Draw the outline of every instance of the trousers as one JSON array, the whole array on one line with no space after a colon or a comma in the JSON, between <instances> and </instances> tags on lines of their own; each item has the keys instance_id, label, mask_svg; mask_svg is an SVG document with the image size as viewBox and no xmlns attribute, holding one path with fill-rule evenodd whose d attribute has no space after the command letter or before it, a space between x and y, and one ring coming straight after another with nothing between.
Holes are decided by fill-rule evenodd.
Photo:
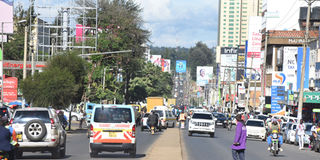
<instances>
[{"instance_id":1,"label":"trousers","mask_svg":"<svg viewBox=\"0 0 320 160\"><path fill-rule=\"evenodd\" d=\"M245 150L244 149L242 150L236 150L232 149L232 156L234 160L245 160Z\"/></svg>"}]
</instances>

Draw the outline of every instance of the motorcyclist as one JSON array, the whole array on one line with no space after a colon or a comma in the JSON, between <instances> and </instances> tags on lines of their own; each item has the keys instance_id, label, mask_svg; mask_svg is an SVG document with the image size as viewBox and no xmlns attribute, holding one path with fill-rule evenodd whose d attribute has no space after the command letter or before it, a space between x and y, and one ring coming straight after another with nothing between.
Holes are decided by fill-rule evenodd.
<instances>
[{"instance_id":1,"label":"motorcyclist","mask_svg":"<svg viewBox=\"0 0 320 160\"><path fill-rule=\"evenodd\" d=\"M0 151L6 153L10 154L9 153L11 150L12 152L12 146L10 142L11 140L11 135L9 129L6 128L5 125L6 118L0 116L0 143L1 141L0 146Z\"/></svg>"},{"instance_id":2,"label":"motorcyclist","mask_svg":"<svg viewBox=\"0 0 320 160\"><path fill-rule=\"evenodd\" d=\"M268 130L269 136L267 137L268 149L269 150L271 149L271 145L272 133L273 131L277 131L278 135L279 145L279 150L282 151L281 145L283 144L283 139L281 135L280 134L281 129L280 125L276 119L272 119L268 126Z\"/></svg>"},{"instance_id":3,"label":"motorcyclist","mask_svg":"<svg viewBox=\"0 0 320 160\"><path fill-rule=\"evenodd\" d=\"M17 139L17 137L16 132L13 127L9 125L8 120L8 118L6 117L2 117L4 118L3 123L6 128L9 129L11 136L10 142L12 147L12 149L9 153L9 160L15 159L16 151L16 150L19 145Z\"/></svg>"},{"instance_id":4,"label":"motorcyclist","mask_svg":"<svg viewBox=\"0 0 320 160\"><path fill-rule=\"evenodd\" d=\"M148 117L147 123L150 127L151 129L152 127L156 128L158 123L158 117L154 111L152 111L150 115Z\"/></svg>"}]
</instances>

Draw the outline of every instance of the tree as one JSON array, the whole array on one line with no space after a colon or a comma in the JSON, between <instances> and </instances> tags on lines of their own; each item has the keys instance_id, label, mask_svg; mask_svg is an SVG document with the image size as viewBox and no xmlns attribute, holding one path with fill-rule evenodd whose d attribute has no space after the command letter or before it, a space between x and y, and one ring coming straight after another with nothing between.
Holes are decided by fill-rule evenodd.
<instances>
[{"instance_id":1,"label":"tree","mask_svg":"<svg viewBox=\"0 0 320 160\"><path fill-rule=\"evenodd\" d=\"M45 106L43 107L51 106L57 109L66 108L71 104L80 102L81 95L84 90L84 80L86 73L86 66L87 64L82 58L71 53L65 53L65 54L52 57L49 61L46 69L42 72L29 77L23 81L22 80L21 86L22 92L27 101L32 103L36 106Z\"/></svg>"}]
</instances>

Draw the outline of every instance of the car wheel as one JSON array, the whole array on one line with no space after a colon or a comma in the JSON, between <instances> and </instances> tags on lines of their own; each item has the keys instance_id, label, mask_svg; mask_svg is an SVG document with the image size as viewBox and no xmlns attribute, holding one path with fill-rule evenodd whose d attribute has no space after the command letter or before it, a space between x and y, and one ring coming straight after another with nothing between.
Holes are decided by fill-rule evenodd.
<instances>
[{"instance_id":1,"label":"car wheel","mask_svg":"<svg viewBox=\"0 0 320 160\"><path fill-rule=\"evenodd\" d=\"M20 159L21 157L22 159L23 153L22 151L21 151L17 151L16 154L16 158Z\"/></svg>"},{"instance_id":2,"label":"car wheel","mask_svg":"<svg viewBox=\"0 0 320 160\"><path fill-rule=\"evenodd\" d=\"M174 121L172 124L172 128L175 128L175 124L176 125Z\"/></svg>"},{"instance_id":3,"label":"car wheel","mask_svg":"<svg viewBox=\"0 0 320 160\"><path fill-rule=\"evenodd\" d=\"M93 150L91 150L90 154L90 158L93 158L98 156L98 152Z\"/></svg>"},{"instance_id":4,"label":"car wheel","mask_svg":"<svg viewBox=\"0 0 320 160\"><path fill-rule=\"evenodd\" d=\"M226 128L226 124L223 124L223 128Z\"/></svg>"},{"instance_id":5,"label":"car wheel","mask_svg":"<svg viewBox=\"0 0 320 160\"><path fill-rule=\"evenodd\" d=\"M188 134L188 136L192 136L192 132L189 131Z\"/></svg>"},{"instance_id":6,"label":"car wheel","mask_svg":"<svg viewBox=\"0 0 320 160\"><path fill-rule=\"evenodd\" d=\"M78 118L76 116L72 116L71 119L73 121L78 121Z\"/></svg>"},{"instance_id":7,"label":"car wheel","mask_svg":"<svg viewBox=\"0 0 320 160\"><path fill-rule=\"evenodd\" d=\"M142 124L141 126L141 132L145 131L144 130L144 128Z\"/></svg>"},{"instance_id":8,"label":"car wheel","mask_svg":"<svg viewBox=\"0 0 320 160\"><path fill-rule=\"evenodd\" d=\"M60 151L60 157L63 158L65 157L66 153L66 136L64 142L64 143L62 147L64 148Z\"/></svg>"},{"instance_id":9,"label":"car wheel","mask_svg":"<svg viewBox=\"0 0 320 160\"><path fill-rule=\"evenodd\" d=\"M40 141L46 136L47 132L46 126L45 125L42 121L38 120L32 120L28 122L27 122L25 126L24 132L27 138L31 141Z\"/></svg>"},{"instance_id":10,"label":"car wheel","mask_svg":"<svg viewBox=\"0 0 320 160\"><path fill-rule=\"evenodd\" d=\"M210 133L210 137L212 137L213 138L215 134L216 133Z\"/></svg>"},{"instance_id":11,"label":"car wheel","mask_svg":"<svg viewBox=\"0 0 320 160\"><path fill-rule=\"evenodd\" d=\"M133 149L129 151L129 153L130 157L135 158L136 156L136 145L134 145Z\"/></svg>"},{"instance_id":12,"label":"car wheel","mask_svg":"<svg viewBox=\"0 0 320 160\"><path fill-rule=\"evenodd\" d=\"M55 159L59 159L61 154L61 148L62 147L58 146L55 148L54 149L52 152L52 158Z\"/></svg>"}]
</instances>

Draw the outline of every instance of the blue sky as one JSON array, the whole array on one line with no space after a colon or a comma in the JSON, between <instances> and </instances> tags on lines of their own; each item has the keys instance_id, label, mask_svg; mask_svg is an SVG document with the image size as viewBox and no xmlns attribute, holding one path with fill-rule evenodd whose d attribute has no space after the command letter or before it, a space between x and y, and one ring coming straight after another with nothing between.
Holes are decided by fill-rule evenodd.
<instances>
[{"instance_id":1,"label":"blue sky","mask_svg":"<svg viewBox=\"0 0 320 160\"><path fill-rule=\"evenodd\" d=\"M196 42L201 41L205 43L210 47L217 45L218 9L218 0L202 0L198 1L192 0L135 0L143 9L142 16L145 22L144 27L151 32L151 38L150 36L151 45L155 46L174 47L178 46L183 47L194 47ZM68 3L67 0L35 0L38 2L60 6L65 3ZM29 0L15 0L15 3L21 3L25 6L29 5ZM55 14L49 12L45 14Z\"/></svg>"},{"instance_id":2,"label":"blue sky","mask_svg":"<svg viewBox=\"0 0 320 160\"><path fill-rule=\"evenodd\" d=\"M210 47L216 46L217 42L218 12L218 0L203 0L199 1L189 0L135 0L140 4L144 11L143 14L143 18L146 24L145 25L146 29L150 30L152 34L151 37L151 41L153 46L163 46L176 47L174 46L190 47L195 46L195 42L201 41L205 43Z\"/></svg>"}]
</instances>

